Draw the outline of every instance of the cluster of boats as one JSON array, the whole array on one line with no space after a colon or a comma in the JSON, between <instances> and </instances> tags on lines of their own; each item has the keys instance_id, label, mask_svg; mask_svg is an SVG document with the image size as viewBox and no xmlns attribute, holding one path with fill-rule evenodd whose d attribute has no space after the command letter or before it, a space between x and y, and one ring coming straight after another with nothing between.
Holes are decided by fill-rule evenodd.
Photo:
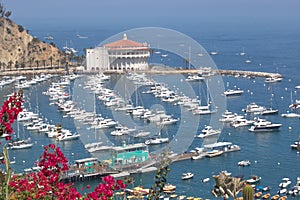
<instances>
[{"instance_id":1,"label":"cluster of boats","mask_svg":"<svg viewBox=\"0 0 300 200\"><path fill-rule=\"evenodd\" d=\"M202 148L198 148L198 147L193 150L189 151L194 155L190 158L193 160L197 160L206 157L210 158L223 155L225 153L227 153L240 150L240 147L237 145L230 142L215 142L217 143L213 143L204 145L203 146Z\"/></svg>"},{"instance_id":2,"label":"cluster of boats","mask_svg":"<svg viewBox=\"0 0 300 200\"><path fill-rule=\"evenodd\" d=\"M31 86L43 81L50 79L54 75L46 74L40 74L42 75L37 75L29 80L25 80L28 79L24 76L20 75L12 78L7 76L2 77L2 80L0 80L0 88L7 86L11 84L15 83L15 88L20 89L27 89Z\"/></svg>"}]
</instances>

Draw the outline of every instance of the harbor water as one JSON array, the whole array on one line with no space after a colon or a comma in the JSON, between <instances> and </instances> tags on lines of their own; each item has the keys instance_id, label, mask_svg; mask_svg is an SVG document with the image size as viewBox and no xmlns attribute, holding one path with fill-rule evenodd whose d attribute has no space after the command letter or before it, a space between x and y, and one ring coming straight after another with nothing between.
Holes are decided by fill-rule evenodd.
<instances>
[{"instance_id":1,"label":"harbor water","mask_svg":"<svg viewBox=\"0 0 300 200\"><path fill-rule=\"evenodd\" d=\"M271 187L270 194L275 194L282 178L289 177L293 185L299 176L300 154L295 150L291 149L290 145L299 139L300 133L299 118L284 118L280 115L290 110L288 106L300 97L300 91L294 88L300 84L299 64L300 60L300 35L291 31L283 32L275 28L268 31L253 31L238 33L227 30L221 34L216 32L187 30L180 30L193 38L203 46L209 52L217 49L218 54L211 57L219 69L231 69L280 73L283 77L282 82L266 83L264 78L235 76L220 76L222 82L217 83L227 88L240 88L245 91L241 96L225 97L226 107L221 109L244 115L248 118L261 117L275 123L281 123L282 127L278 131L258 133L249 132L248 127L234 128L227 124L218 122L213 115L220 116L220 108L216 114L196 116L186 109L178 105L166 103L150 94L142 93L148 91L150 86L142 86L136 87L122 75L111 75L111 79L105 83L105 87L118 90L121 96L130 100L136 105L140 105L150 109L164 110L174 118L179 119L176 124L165 127L161 127L107 108L90 90L84 88L86 82L92 75L83 76L71 82L68 91L78 107L116 120L129 126L141 130L149 130L153 136L158 130L162 129L162 134L170 138L170 144L159 145L149 148L150 152L158 152L167 146L176 153L188 152L197 147L202 147L204 142L210 142L199 138L194 138L207 124L219 124L222 131L218 141L227 141L240 146L241 150L224 154L213 158L205 158L198 160L185 160L172 163L167 182L177 186L176 193L205 198L213 198L211 193L214 183L211 175L216 175L223 170L230 171L234 177L243 175L246 179L256 174L262 178L259 185ZM86 125L64 116L51 102L48 96L41 94L47 90L51 83L59 81L61 77L55 77L24 90L25 108L36 113L45 121L55 124L61 123L63 127L81 134L80 140L60 142L39 133L33 133L26 130L22 123L15 123L14 128L18 133L20 138L31 138L35 145L30 149L9 151L10 159L16 161L11 167L17 172L21 172L26 168L31 168L43 151L43 146L52 143L60 147L71 164L77 159L92 157L97 157L101 160L108 159L109 154L96 153L91 155L84 147L85 144L95 141L101 141L108 145L121 145L123 140L127 143L144 142L143 138L138 140L128 136L114 137L109 134L113 129L95 131ZM187 75L175 74L155 74L147 77L167 86L181 95L200 98L203 102L207 97L207 87L212 77L207 78L208 84L201 82L184 82ZM53 34L59 46L63 46L63 41L72 40L75 47L79 49L98 44L106 38L96 37L97 31L89 31L82 30L82 34L88 36L84 39L76 38L76 33L66 28ZM275 115L258 116L248 115L242 111L248 104L253 102L268 107L272 96L272 107L279 109L279 113ZM150 58L149 62L175 67L188 68L183 58L170 54L165 59L156 54ZM155 171L149 173L133 175L136 185L151 187L154 182ZM14 85L10 85L0 88L0 99L2 103L7 95L15 91ZM100 180L93 180L75 184L80 188L88 184L94 186L98 184ZM186 172L194 173L194 178L189 180L181 181L181 175ZM120 88L119 84L126 80L125 85L130 85L134 92L128 94L126 88ZM251 160L251 166L240 167L237 163L242 160ZM104 36L114 33L117 29L102 30ZM35 34L41 37L47 34L50 30L41 30ZM187 135L192 142L187 146L182 135ZM242 57L238 54L245 48L246 55ZM204 183L200 180L209 177L210 181ZM245 59L251 59L252 63L245 63ZM1 147L6 143L4 139L1 139ZM190 95L186 87L193 91Z\"/></svg>"}]
</instances>

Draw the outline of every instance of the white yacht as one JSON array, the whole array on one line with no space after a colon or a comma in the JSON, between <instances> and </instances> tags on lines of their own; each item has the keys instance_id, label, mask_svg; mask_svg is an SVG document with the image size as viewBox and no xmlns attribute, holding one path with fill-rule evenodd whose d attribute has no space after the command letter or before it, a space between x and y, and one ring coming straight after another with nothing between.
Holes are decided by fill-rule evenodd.
<instances>
[{"instance_id":1,"label":"white yacht","mask_svg":"<svg viewBox=\"0 0 300 200\"><path fill-rule=\"evenodd\" d=\"M8 144L7 148L13 150L25 149L30 148L33 146L33 143L30 143L30 138L26 140L22 140L12 141L9 143Z\"/></svg>"},{"instance_id":2,"label":"white yacht","mask_svg":"<svg viewBox=\"0 0 300 200\"><path fill-rule=\"evenodd\" d=\"M220 134L221 132L221 130L216 130L214 129L210 126L205 126L205 128L200 132L202 133L198 135L195 137L203 138L208 137L214 135Z\"/></svg>"},{"instance_id":3,"label":"white yacht","mask_svg":"<svg viewBox=\"0 0 300 200\"><path fill-rule=\"evenodd\" d=\"M268 121L265 119L258 119L255 123L254 121L254 125L250 127L249 131L254 132L259 132L274 131L279 129L282 125L283 124L273 124L272 122Z\"/></svg>"},{"instance_id":4,"label":"white yacht","mask_svg":"<svg viewBox=\"0 0 300 200\"><path fill-rule=\"evenodd\" d=\"M185 173L183 173L181 177L182 180L185 180L193 178L194 174L189 172Z\"/></svg>"},{"instance_id":5,"label":"white yacht","mask_svg":"<svg viewBox=\"0 0 300 200\"><path fill-rule=\"evenodd\" d=\"M197 81L201 81L205 79L202 75L203 74L197 73L199 74L192 75L188 75L188 76L185 80L188 82Z\"/></svg>"},{"instance_id":6,"label":"white yacht","mask_svg":"<svg viewBox=\"0 0 300 200\"><path fill-rule=\"evenodd\" d=\"M72 140L79 139L80 135L80 134L75 133L75 134L70 133L72 132L64 132L66 133L59 134L56 138L57 141L67 141Z\"/></svg>"},{"instance_id":7,"label":"white yacht","mask_svg":"<svg viewBox=\"0 0 300 200\"><path fill-rule=\"evenodd\" d=\"M252 120L248 120L243 117L238 117L240 118L237 118L233 121L231 122L231 126L235 127L234 128L247 126L254 125L252 124L256 121Z\"/></svg>"},{"instance_id":8,"label":"white yacht","mask_svg":"<svg viewBox=\"0 0 300 200\"><path fill-rule=\"evenodd\" d=\"M250 64L252 61L250 59L248 59L244 61L246 62L244 63Z\"/></svg>"},{"instance_id":9,"label":"white yacht","mask_svg":"<svg viewBox=\"0 0 300 200\"><path fill-rule=\"evenodd\" d=\"M282 81L283 78L281 77L267 77L264 82L267 83L273 83Z\"/></svg>"},{"instance_id":10,"label":"white yacht","mask_svg":"<svg viewBox=\"0 0 300 200\"><path fill-rule=\"evenodd\" d=\"M149 136L151 133L147 131L142 131L144 132L140 132L133 136L136 138L140 138Z\"/></svg>"},{"instance_id":11,"label":"white yacht","mask_svg":"<svg viewBox=\"0 0 300 200\"><path fill-rule=\"evenodd\" d=\"M300 114L291 112L286 112L288 113L281 114L282 117L291 118L300 118Z\"/></svg>"},{"instance_id":12,"label":"white yacht","mask_svg":"<svg viewBox=\"0 0 300 200\"><path fill-rule=\"evenodd\" d=\"M238 89L230 89L226 90L223 94L226 96L233 96L240 95L244 93L244 90Z\"/></svg>"},{"instance_id":13,"label":"white yacht","mask_svg":"<svg viewBox=\"0 0 300 200\"><path fill-rule=\"evenodd\" d=\"M158 137L154 137L156 138L152 138L150 139L145 141L145 144L148 145L154 145L158 144L167 143L169 142L169 138L165 137L167 138Z\"/></svg>"},{"instance_id":14,"label":"white yacht","mask_svg":"<svg viewBox=\"0 0 300 200\"><path fill-rule=\"evenodd\" d=\"M263 106L259 106L255 103L253 103L255 102L251 103L248 105L247 105L246 109L241 110L248 113L259 113L265 110L266 108Z\"/></svg>"}]
</instances>

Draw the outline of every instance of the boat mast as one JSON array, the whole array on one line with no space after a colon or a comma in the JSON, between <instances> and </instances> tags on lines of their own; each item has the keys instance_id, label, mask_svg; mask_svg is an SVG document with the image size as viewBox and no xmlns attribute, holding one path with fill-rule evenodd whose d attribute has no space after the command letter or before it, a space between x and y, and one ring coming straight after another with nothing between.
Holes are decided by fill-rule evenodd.
<instances>
[{"instance_id":1,"label":"boat mast","mask_svg":"<svg viewBox=\"0 0 300 200\"><path fill-rule=\"evenodd\" d=\"M191 46L189 46L189 51L188 52L189 54L188 63L189 61L188 66L189 71L190 70L191 56Z\"/></svg>"}]
</instances>

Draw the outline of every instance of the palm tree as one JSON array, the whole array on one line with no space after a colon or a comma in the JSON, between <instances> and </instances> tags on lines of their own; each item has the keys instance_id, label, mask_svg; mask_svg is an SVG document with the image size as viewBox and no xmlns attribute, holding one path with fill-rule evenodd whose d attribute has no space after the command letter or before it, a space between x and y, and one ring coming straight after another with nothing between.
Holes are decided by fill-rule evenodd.
<instances>
[{"instance_id":1,"label":"palm tree","mask_svg":"<svg viewBox=\"0 0 300 200\"><path fill-rule=\"evenodd\" d=\"M53 57L51 55L49 59L50 61L50 66L52 70L53 68L51 67L53 67L52 63L53 65L52 61L53 63Z\"/></svg>"},{"instance_id":2,"label":"palm tree","mask_svg":"<svg viewBox=\"0 0 300 200\"><path fill-rule=\"evenodd\" d=\"M60 60L58 59L56 60L57 64L57 66L58 68L60 64Z\"/></svg>"},{"instance_id":3,"label":"palm tree","mask_svg":"<svg viewBox=\"0 0 300 200\"><path fill-rule=\"evenodd\" d=\"M46 65L46 60L44 60L46 59L42 60L44 68L45 71Z\"/></svg>"},{"instance_id":4,"label":"palm tree","mask_svg":"<svg viewBox=\"0 0 300 200\"><path fill-rule=\"evenodd\" d=\"M34 60L34 58L32 56L29 60L29 66L31 70L32 68L32 63Z\"/></svg>"},{"instance_id":5,"label":"palm tree","mask_svg":"<svg viewBox=\"0 0 300 200\"><path fill-rule=\"evenodd\" d=\"M17 60L15 64L15 69L18 70L19 66L19 64Z\"/></svg>"},{"instance_id":6,"label":"palm tree","mask_svg":"<svg viewBox=\"0 0 300 200\"><path fill-rule=\"evenodd\" d=\"M38 69L39 65L39 60L34 61L36 62L36 69Z\"/></svg>"},{"instance_id":7,"label":"palm tree","mask_svg":"<svg viewBox=\"0 0 300 200\"><path fill-rule=\"evenodd\" d=\"M11 71L12 69L13 61L10 60L8 63L9 70Z\"/></svg>"}]
</instances>

